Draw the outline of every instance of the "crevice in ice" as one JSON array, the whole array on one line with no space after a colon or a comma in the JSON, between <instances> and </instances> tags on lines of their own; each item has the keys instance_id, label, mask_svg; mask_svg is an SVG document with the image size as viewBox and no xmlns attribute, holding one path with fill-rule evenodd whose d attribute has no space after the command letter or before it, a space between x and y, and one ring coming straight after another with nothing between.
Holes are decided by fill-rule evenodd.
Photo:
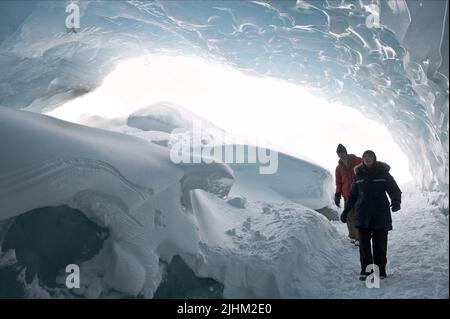
<instances>
[{"instance_id":1,"label":"crevice in ice","mask_svg":"<svg viewBox=\"0 0 450 319\"><path fill-rule=\"evenodd\" d=\"M92 258L102 249L104 240L108 237L109 233L107 229L100 227L88 219L81 211L64 206L56 207L43 207L26 212L15 218L11 225L8 229L1 247L3 253L14 249L19 268L26 270L26 283L31 283L36 274L41 283L50 287L56 287L56 276L70 264L79 264Z\"/></svg>"},{"instance_id":2,"label":"crevice in ice","mask_svg":"<svg viewBox=\"0 0 450 319\"><path fill-rule=\"evenodd\" d=\"M223 284L222 284L211 278L201 278L196 275L182 259L179 255L175 255L169 264L165 263L165 271L162 282L156 291L154 297L156 299L166 299L170 298L183 299L219 299L223 298Z\"/></svg>"}]
</instances>

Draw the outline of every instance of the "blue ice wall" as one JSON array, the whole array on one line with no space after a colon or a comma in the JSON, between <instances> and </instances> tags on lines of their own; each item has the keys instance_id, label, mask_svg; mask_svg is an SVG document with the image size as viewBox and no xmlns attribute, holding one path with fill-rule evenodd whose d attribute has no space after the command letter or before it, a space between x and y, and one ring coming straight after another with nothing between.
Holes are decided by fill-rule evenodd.
<instances>
[{"instance_id":1,"label":"blue ice wall","mask_svg":"<svg viewBox=\"0 0 450 319\"><path fill-rule=\"evenodd\" d=\"M403 151L408 154L416 181L426 188L448 190L448 0L409 1L400 0L378 1L365 0L355 1L237 1L204 1L77 1L81 11L80 29L68 30L65 25L67 1L0 1L0 105L7 107L41 109L53 107L96 88L118 62L126 58L154 52L193 54L224 61L246 72L263 76L270 76L321 89L324 95L358 109L367 116L386 125Z\"/></svg>"}]
</instances>

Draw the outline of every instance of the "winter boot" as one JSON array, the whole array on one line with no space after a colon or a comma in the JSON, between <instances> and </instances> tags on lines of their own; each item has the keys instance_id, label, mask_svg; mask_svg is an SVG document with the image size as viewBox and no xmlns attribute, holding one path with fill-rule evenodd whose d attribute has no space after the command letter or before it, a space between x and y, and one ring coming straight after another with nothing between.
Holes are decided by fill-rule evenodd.
<instances>
[{"instance_id":1,"label":"winter boot","mask_svg":"<svg viewBox=\"0 0 450 319\"><path fill-rule=\"evenodd\" d=\"M371 273L372 272L368 272L362 271L360 273L359 280L361 281L365 281L367 278Z\"/></svg>"}]
</instances>

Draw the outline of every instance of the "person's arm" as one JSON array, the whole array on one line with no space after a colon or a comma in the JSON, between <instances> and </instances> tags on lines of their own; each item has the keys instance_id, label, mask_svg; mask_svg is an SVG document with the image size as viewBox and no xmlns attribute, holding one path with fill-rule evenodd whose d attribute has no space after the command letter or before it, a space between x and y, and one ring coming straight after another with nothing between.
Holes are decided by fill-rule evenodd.
<instances>
[{"instance_id":1,"label":"person's arm","mask_svg":"<svg viewBox=\"0 0 450 319\"><path fill-rule=\"evenodd\" d=\"M392 211L396 211L400 210L401 199L401 195L402 193L396 182L392 176L388 173L386 173L386 190L391 200L391 203Z\"/></svg>"},{"instance_id":2,"label":"person's arm","mask_svg":"<svg viewBox=\"0 0 450 319\"><path fill-rule=\"evenodd\" d=\"M342 177L338 166L337 168L336 166L335 174L336 192L342 194Z\"/></svg>"},{"instance_id":3,"label":"person's arm","mask_svg":"<svg viewBox=\"0 0 450 319\"><path fill-rule=\"evenodd\" d=\"M354 206L358 198L358 189L357 184L354 179L351 186L350 193L348 200L345 206L345 210L346 210L350 211Z\"/></svg>"},{"instance_id":4,"label":"person's arm","mask_svg":"<svg viewBox=\"0 0 450 319\"><path fill-rule=\"evenodd\" d=\"M346 222L347 217L348 213L352 210L355 204L358 199L358 187L356 181L355 183L356 178L355 178L352 183L348 200L347 201L345 204L345 207L343 211L341 216L341 220L342 222Z\"/></svg>"},{"instance_id":5,"label":"person's arm","mask_svg":"<svg viewBox=\"0 0 450 319\"><path fill-rule=\"evenodd\" d=\"M340 207L340 204L342 192L342 177L338 166L335 171L336 192L335 193L334 201L336 205L336 206Z\"/></svg>"}]
</instances>

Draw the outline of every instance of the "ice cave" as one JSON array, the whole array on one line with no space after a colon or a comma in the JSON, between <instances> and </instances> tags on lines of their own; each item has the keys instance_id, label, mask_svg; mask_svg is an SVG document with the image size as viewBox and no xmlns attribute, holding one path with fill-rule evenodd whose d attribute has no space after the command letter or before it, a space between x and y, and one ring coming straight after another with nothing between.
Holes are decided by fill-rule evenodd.
<instances>
[{"instance_id":1,"label":"ice cave","mask_svg":"<svg viewBox=\"0 0 450 319\"><path fill-rule=\"evenodd\" d=\"M289 0L277 1L206 0L54 1L0 1L0 298L448 298L449 91L448 0ZM392 213L393 230L389 233L387 275L379 289L368 289L354 278L359 274L359 249L348 241L346 226L339 220L343 208L335 205L336 144L353 145L351 152L361 157L365 149L375 149L380 161L387 162L402 191L401 210ZM78 265L80 278L75 287L68 285L66 265ZM198 140L187 147L189 161L173 161L173 149ZM206 134L196 135L199 125Z\"/></svg>"}]
</instances>

